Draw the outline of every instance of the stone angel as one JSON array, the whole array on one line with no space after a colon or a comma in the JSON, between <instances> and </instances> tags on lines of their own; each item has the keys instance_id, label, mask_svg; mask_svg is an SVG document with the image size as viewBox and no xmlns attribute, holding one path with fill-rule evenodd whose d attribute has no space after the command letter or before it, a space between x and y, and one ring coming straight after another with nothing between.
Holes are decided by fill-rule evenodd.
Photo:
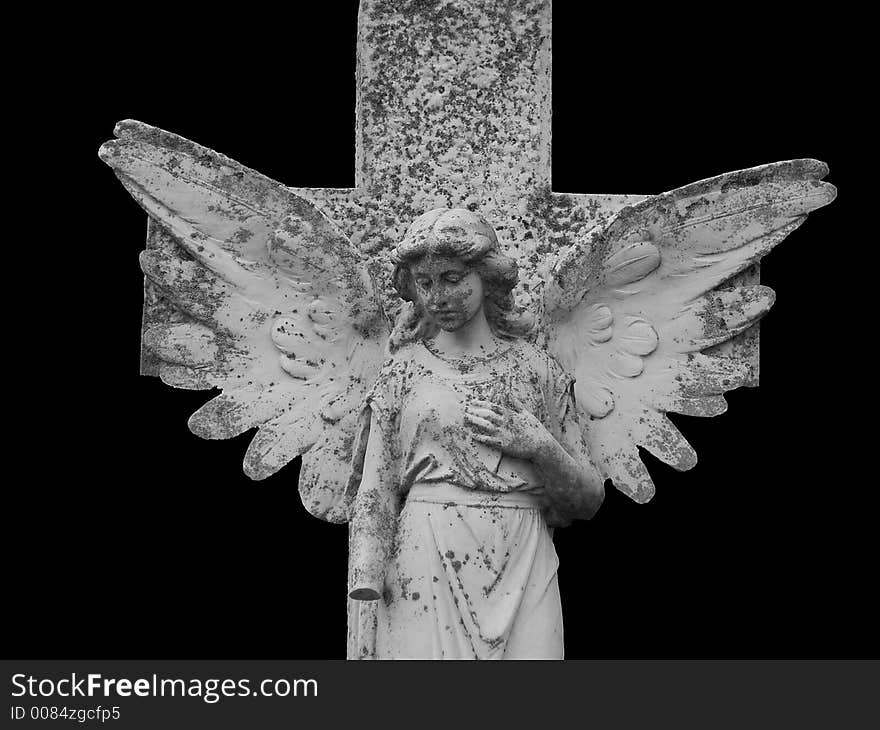
<instances>
[{"instance_id":1,"label":"stone angel","mask_svg":"<svg viewBox=\"0 0 880 730\"><path fill-rule=\"evenodd\" d=\"M223 440L257 428L244 459L244 471L261 480L301 455L300 494L307 511L323 520L349 523L349 658L562 658L562 616L552 529L593 515L603 500L605 480L640 503L649 500L655 490L637 447L681 471L693 467L697 455L664 413L711 417L725 411L724 392L741 386L750 375L746 358L717 348L752 325L773 306L774 292L763 286L730 286L729 280L755 263L836 194L823 163L809 159L776 163L700 181L627 207L560 254L548 270L535 311L524 310L513 297L519 266L479 211L453 208L423 211L394 245L370 249L354 245L322 211L284 186L190 141L137 122L122 122L100 153L160 232L140 258L144 273L172 308L168 320L145 329L144 345L160 359L159 376L172 387L222 390L192 415L188 427L200 437Z\"/></svg>"}]
</instances>

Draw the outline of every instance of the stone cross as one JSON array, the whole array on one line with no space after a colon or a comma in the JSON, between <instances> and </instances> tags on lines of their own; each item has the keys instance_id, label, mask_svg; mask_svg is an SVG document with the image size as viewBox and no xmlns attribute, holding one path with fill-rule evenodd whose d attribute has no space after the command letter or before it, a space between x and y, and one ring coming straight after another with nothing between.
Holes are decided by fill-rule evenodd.
<instances>
[{"instance_id":1,"label":"stone cross","mask_svg":"<svg viewBox=\"0 0 880 730\"><path fill-rule=\"evenodd\" d=\"M365 253L386 249L400 240L413 219L429 209L444 206L478 209L494 226L505 250L520 261L520 282L516 293L518 304L536 311L547 270L570 245L588 245L590 230L605 223L624 206L644 199L644 195L568 194L551 190L551 0L404 0L361 0L358 25L355 187L350 189L292 188L295 193L315 203ZM174 314L147 283L143 327L167 321ZM757 326L724 346L748 350L757 383ZM156 375L156 362L144 351L141 372ZM151 222L148 247L165 234ZM731 283L757 280L757 267Z\"/></svg>"}]
</instances>

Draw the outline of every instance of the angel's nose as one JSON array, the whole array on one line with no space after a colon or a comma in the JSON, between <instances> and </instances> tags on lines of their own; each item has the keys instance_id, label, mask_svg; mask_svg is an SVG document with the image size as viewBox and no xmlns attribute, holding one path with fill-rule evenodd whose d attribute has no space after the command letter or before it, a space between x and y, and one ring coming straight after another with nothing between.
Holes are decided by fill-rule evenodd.
<instances>
[{"instance_id":1,"label":"angel's nose","mask_svg":"<svg viewBox=\"0 0 880 730\"><path fill-rule=\"evenodd\" d=\"M429 294L429 306L434 307L443 305L448 302L448 289L442 286L434 287Z\"/></svg>"}]
</instances>

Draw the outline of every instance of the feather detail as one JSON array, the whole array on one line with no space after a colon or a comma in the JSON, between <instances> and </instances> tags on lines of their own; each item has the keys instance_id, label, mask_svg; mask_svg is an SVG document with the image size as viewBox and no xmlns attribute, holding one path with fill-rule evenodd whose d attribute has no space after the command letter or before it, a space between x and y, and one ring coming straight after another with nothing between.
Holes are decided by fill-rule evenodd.
<instances>
[{"instance_id":1,"label":"feather detail","mask_svg":"<svg viewBox=\"0 0 880 730\"><path fill-rule=\"evenodd\" d=\"M682 397L677 400L669 410L686 415L694 417L713 417L726 412L728 405L723 395L717 395L698 398L686 398Z\"/></svg>"},{"instance_id":2,"label":"feather detail","mask_svg":"<svg viewBox=\"0 0 880 730\"><path fill-rule=\"evenodd\" d=\"M728 358L714 357L699 353L691 353L680 361L674 376L678 387L675 389L687 398L698 398L720 394L742 386L749 376L748 367L744 364Z\"/></svg>"},{"instance_id":3,"label":"feather detail","mask_svg":"<svg viewBox=\"0 0 880 730\"><path fill-rule=\"evenodd\" d=\"M575 384L575 396L579 407L594 418L604 418L614 407L614 400L612 391L595 378L588 377L577 380Z\"/></svg>"},{"instance_id":4,"label":"feather detail","mask_svg":"<svg viewBox=\"0 0 880 730\"><path fill-rule=\"evenodd\" d=\"M244 471L251 479L262 480L272 475L293 459L309 449L315 442L323 430L323 422L313 414L305 414L297 418L285 417L273 419L261 425L257 434L250 443L244 458Z\"/></svg>"},{"instance_id":5,"label":"feather detail","mask_svg":"<svg viewBox=\"0 0 880 730\"><path fill-rule=\"evenodd\" d=\"M613 315L609 307L604 304L595 304L590 307L585 314L584 321L584 328L586 337L592 344L597 345L606 342L611 339L613 332L612 327L613 319Z\"/></svg>"},{"instance_id":6,"label":"feather detail","mask_svg":"<svg viewBox=\"0 0 880 730\"><path fill-rule=\"evenodd\" d=\"M202 367L211 365L218 358L218 349L214 332L206 327L193 323L168 326L158 326L145 331L143 338L144 345L164 361L191 367Z\"/></svg>"},{"instance_id":7,"label":"feather detail","mask_svg":"<svg viewBox=\"0 0 880 730\"><path fill-rule=\"evenodd\" d=\"M220 384L209 370L191 368L181 365L162 363L159 369L159 376L163 383L177 388L189 390L210 390Z\"/></svg>"},{"instance_id":8,"label":"feather detail","mask_svg":"<svg viewBox=\"0 0 880 730\"><path fill-rule=\"evenodd\" d=\"M738 249L791 224L809 212L830 203L837 194L834 186L819 181L827 166L815 160L793 160L730 173L695 183L624 208L608 226L593 233L588 243L574 247L557 262L545 295L545 312L554 320L579 304L587 292L615 288L603 281L617 266L648 241L658 249L661 263L651 272L659 277L689 273L694 268L693 257L722 253ZM642 282L636 290L654 289L650 282ZM756 257L766 254L767 248Z\"/></svg>"},{"instance_id":9,"label":"feather detail","mask_svg":"<svg viewBox=\"0 0 880 730\"><path fill-rule=\"evenodd\" d=\"M659 251L652 243L645 241L639 241L623 248L607 258L604 262L603 269L602 284L610 288L620 287L643 279L660 265L661 259Z\"/></svg>"},{"instance_id":10,"label":"feather detail","mask_svg":"<svg viewBox=\"0 0 880 730\"><path fill-rule=\"evenodd\" d=\"M209 439L225 439L232 438L273 418L283 411L292 410L303 400L303 396L285 389L275 389L255 385L224 392L206 403L190 416L188 424L191 431L202 438Z\"/></svg>"},{"instance_id":11,"label":"feather detail","mask_svg":"<svg viewBox=\"0 0 880 730\"><path fill-rule=\"evenodd\" d=\"M668 465L679 471L685 471L694 467L697 462L697 456L695 451L676 427L663 415L654 411L646 411L642 424L644 429L639 439L639 445L644 447L656 457Z\"/></svg>"},{"instance_id":12,"label":"feather detail","mask_svg":"<svg viewBox=\"0 0 880 730\"><path fill-rule=\"evenodd\" d=\"M220 282L208 270L192 261L180 258L160 249L150 249L142 252L139 257L142 270L146 276L160 287L165 295L171 299L179 309L215 329L226 329L226 324L218 314L232 295L233 291Z\"/></svg>"},{"instance_id":13,"label":"feather detail","mask_svg":"<svg viewBox=\"0 0 880 730\"><path fill-rule=\"evenodd\" d=\"M705 295L676 313L664 333L678 352L685 353L699 351L726 341L751 326L767 313L775 301L775 293L766 286L750 286L729 290L717 290Z\"/></svg>"},{"instance_id":14,"label":"feather detail","mask_svg":"<svg viewBox=\"0 0 880 730\"><path fill-rule=\"evenodd\" d=\"M634 446L629 450L614 451L607 454L604 459L600 456L597 460L602 464L600 468L619 490L638 503L646 503L652 498L656 490L652 479L638 454L637 450Z\"/></svg>"},{"instance_id":15,"label":"feather detail","mask_svg":"<svg viewBox=\"0 0 880 730\"><path fill-rule=\"evenodd\" d=\"M358 444L357 431L360 412L349 410L340 428L328 429L312 448L303 455L299 486L302 503L310 513L332 522L346 522L357 489L348 488L352 485L351 473L355 459L355 451L359 446L365 449L366 443Z\"/></svg>"}]
</instances>

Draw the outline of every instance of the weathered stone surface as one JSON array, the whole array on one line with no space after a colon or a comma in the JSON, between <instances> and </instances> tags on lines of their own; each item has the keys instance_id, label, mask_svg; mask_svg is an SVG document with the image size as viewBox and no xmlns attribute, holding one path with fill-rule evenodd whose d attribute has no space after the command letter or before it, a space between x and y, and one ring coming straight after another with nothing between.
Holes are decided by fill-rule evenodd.
<instances>
[{"instance_id":1,"label":"weathered stone surface","mask_svg":"<svg viewBox=\"0 0 880 730\"><path fill-rule=\"evenodd\" d=\"M349 190L285 187L209 149L138 122L122 122L101 155L152 218L141 265L146 275L142 371L176 387L224 390L190 418L190 430L205 438L229 438L258 427L244 460L246 474L262 479L302 454L300 491L307 509L321 518L353 523L350 630L355 656L396 655L375 632L390 615L390 633L421 624L427 603L394 615L394 602L426 600L432 582L417 574L410 555L448 534L418 535L413 524L398 531L399 500L413 487L413 502L432 502L418 488L441 483L477 492L513 494L500 509L527 509L539 529L596 511L605 477L638 502L650 500L654 486L638 453L640 446L679 471L695 466L697 454L666 417L667 412L710 417L725 410L724 391L757 382L757 324L775 295L757 284L759 259L835 195L823 163L800 159L722 175L655 196L566 194L552 191L550 176L550 3L537 0L451 0L396 2L363 0L359 22L356 187ZM452 655L470 644L476 656L531 656L533 649L517 643L515 605L499 634L482 635L498 618L468 599L474 589L491 593L497 583L470 566L468 584L449 580L451 596L465 634L453 636ZM405 429L396 418L415 391L420 393L411 415L426 430L430 452L403 462L451 472L409 483L394 464L401 461ZM505 533L483 524L479 541L519 551L509 514L492 514ZM554 613L541 619L540 655L556 655L562 644ZM448 550L434 567L434 580L458 574L468 562ZM371 409L390 373L401 380L393 404ZM493 507L451 490L447 508ZM383 593L383 574L392 561L397 567L396 595ZM477 523L464 518L455 539L464 540ZM425 235L446 248L420 250ZM522 582L516 577L504 590L519 596ZM544 541L542 571L554 561Z\"/></svg>"}]
</instances>

